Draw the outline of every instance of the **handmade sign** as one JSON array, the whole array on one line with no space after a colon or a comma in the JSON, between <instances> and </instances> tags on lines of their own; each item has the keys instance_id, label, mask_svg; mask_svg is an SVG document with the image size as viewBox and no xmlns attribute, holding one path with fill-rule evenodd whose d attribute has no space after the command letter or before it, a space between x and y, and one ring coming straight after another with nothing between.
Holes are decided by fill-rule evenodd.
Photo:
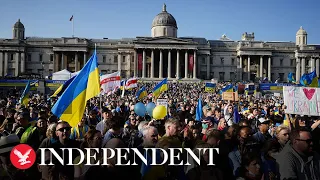
<instances>
[{"instance_id":1,"label":"handmade sign","mask_svg":"<svg viewBox=\"0 0 320 180\"><path fill-rule=\"evenodd\" d=\"M222 99L225 100L238 101L238 93L236 92L223 92L222 95Z\"/></svg>"},{"instance_id":2,"label":"handmade sign","mask_svg":"<svg viewBox=\"0 0 320 180\"><path fill-rule=\"evenodd\" d=\"M296 114L305 115L316 116L320 116L320 88L300 87L288 86L284 86L283 89L284 103L287 107L285 112L289 114Z\"/></svg>"}]
</instances>

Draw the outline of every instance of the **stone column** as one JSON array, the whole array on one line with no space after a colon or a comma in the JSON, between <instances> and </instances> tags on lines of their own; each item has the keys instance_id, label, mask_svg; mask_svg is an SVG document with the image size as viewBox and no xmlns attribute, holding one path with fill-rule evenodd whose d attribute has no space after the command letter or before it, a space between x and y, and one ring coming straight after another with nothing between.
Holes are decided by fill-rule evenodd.
<instances>
[{"instance_id":1,"label":"stone column","mask_svg":"<svg viewBox=\"0 0 320 180\"><path fill-rule=\"evenodd\" d=\"M134 50L134 77L137 77L137 50Z\"/></svg>"},{"instance_id":2,"label":"stone column","mask_svg":"<svg viewBox=\"0 0 320 180\"><path fill-rule=\"evenodd\" d=\"M271 81L271 56L269 56L268 59L268 81Z\"/></svg>"},{"instance_id":3,"label":"stone column","mask_svg":"<svg viewBox=\"0 0 320 180\"><path fill-rule=\"evenodd\" d=\"M171 50L169 50L168 53L168 78L171 78Z\"/></svg>"},{"instance_id":4,"label":"stone column","mask_svg":"<svg viewBox=\"0 0 320 180\"><path fill-rule=\"evenodd\" d=\"M54 55L54 67L53 71L55 72L59 71L59 55L60 54L56 53Z\"/></svg>"},{"instance_id":5,"label":"stone column","mask_svg":"<svg viewBox=\"0 0 320 180\"><path fill-rule=\"evenodd\" d=\"M247 65L247 71L248 77L248 81L250 81L250 56L248 56L248 58L247 62L248 60Z\"/></svg>"},{"instance_id":6,"label":"stone column","mask_svg":"<svg viewBox=\"0 0 320 180\"><path fill-rule=\"evenodd\" d=\"M120 77L121 75L121 55L122 54L118 53L118 70L120 73Z\"/></svg>"},{"instance_id":7,"label":"stone column","mask_svg":"<svg viewBox=\"0 0 320 180\"><path fill-rule=\"evenodd\" d=\"M177 48L177 54L176 69L176 78L179 79L180 75L180 60L179 55L180 57L179 52L179 51Z\"/></svg>"},{"instance_id":8,"label":"stone column","mask_svg":"<svg viewBox=\"0 0 320 180\"><path fill-rule=\"evenodd\" d=\"M185 78L188 78L188 52L186 49L185 54Z\"/></svg>"},{"instance_id":9,"label":"stone column","mask_svg":"<svg viewBox=\"0 0 320 180\"><path fill-rule=\"evenodd\" d=\"M128 62L128 66L129 66L127 71L126 69L126 74L127 78L130 78L131 76L131 54L127 54L126 60L127 58Z\"/></svg>"},{"instance_id":10,"label":"stone column","mask_svg":"<svg viewBox=\"0 0 320 180\"><path fill-rule=\"evenodd\" d=\"M310 63L311 67L310 72L313 72L315 69L315 61L314 57L311 57L311 59ZM318 77L318 74L317 75Z\"/></svg>"},{"instance_id":11,"label":"stone column","mask_svg":"<svg viewBox=\"0 0 320 180\"><path fill-rule=\"evenodd\" d=\"M75 72L76 72L80 70L78 62L78 52L76 52L75 55Z\"/></svg>"},{"instance_id":12,"label":"stone column","mask_svg":"<svg viewBox=\"0 0 320 180\"><path fill-rule=\"evenodd\" d=\"M260 56L260 78L263 78L263 56Z\"/></svg>"},{"instance_id":13,"label":"stone column","mask_svg":"<svg viewBox=\"0 0 320 180\"><path fill-rule=\"evenodd\" d=\"M3 57L3 53L4 52L0 51L0 77L4 76L3 75L3 64L4 62Z\"/></svg>"},{"instance_id":14,"label":"stone column","mask_svg":"<svg viewBox=\"0 0 320 180\"><path fill-rule=\"evenodd\" d=\"M143 61L142 65L143 63L142 72L142 78L145 78L146 76L146 53L144 48L143 50Z\"/></svg>"},{"instance_id":15,"label":"stone column","mask_svg":"<svg viewBox=\"0 0 320 180\"><path fill-rule=\"evenodd\" d=\"M319 61L319 57L316 57L316 65L315 63L316 72L317 76L320 76L319 71L319 65L320 67Z\"/></svg>"},{"instance_id":16,"label":"stone column","mask_svg":"<svg viewBox=\"0 0 320 180\"><path fill-rule=\"evenodd\" d=\"M301 68L301 75L305 74L305 57L302 57Z\"/></svg>"},{"instance_id":17,"label":"stone column","mask_svg":"<svg viewBox=\"0 0 320 180\"><path fill-rule=\"evenodd\" d=\"M159 69L159 78L163 78L163 54L162 50L160 50L160 54Z\"/></svg>"},{"instance_id":18,"label":"stone column","mask_svg":"<svg viewBox=\"0 0 320 180\"><path fill-rule=\"evenodd\" d=\"M20 52L16 52L15 63L15 76L18 76L19 74L19 68L20 56Z\"/></svg>"},{"instance_id":19,"label":"stone column","mask_svg":"<svg viewBox=\"0 0 320 180\"><path fill-rule=\"evenodd\" d=\"M239 58L240 64L240 69L239 76L239 80L241 80L242 82L243 78L243 72L242 74L243 70L243 65L242 56L241 55L239 56L240 60Z\"/></svg>"},{"instance_id":20,"label":"stone column","mask_svg":"<svg viewBox=\"0 0 320 180\"><path fill-rule=\"evenodd\" d=\"M206 74L208 81L210 78L211 67L210 62L210 55L207 55L206 58L206 66L207 74Z\"/></svg>"},{"instance_id":21,"label":"stone column","mask_svg":"<svg viewBox=\"0 0 320 180\"><path fill-rule=\"evenodd\" d=\"M65 62L64 57L64 53L62 53L61 57L62 55L61 60L61 70L65 69Z\"/></svg>"},{"instance_id":22,"label":"stone column","mask_svg":"<svg viewBox=\"0 0 320 180\"><path fill-rule=\"evenodd\" d=\"M25 73L25 52L21 52L21 68L20 72L23 73Z\"/></svg>"},{"instance_id":23,"label":"stone column","mask_svg":"<svg viewBox=\"0 0 320 180\"><path fill-rule=\"evenodd\" d=\"M301 68L301 64L300 59L298 56L296 59L296 82L299 82L300 81L301 73L300 75Z\"/></svg>"},{"instance_id":24,"label":"stone column","mask_svg":"<svg viewBox=\"0 0 320 180\"><path fill-rule=\"evenodd\" d=\"M195 49L194 51L194 56L193 69L193 78L196 79L197 78L196 73L197 59L197 54Z\"/></svg>"},{"instance_id":25,"label":"stone column","mask_svg":"<svg viewBox=\"0 0 320 180\"><path fill-rule=\"evenodd\" d=\"M87 52L84 52L83 66L85 66L85 65L87 61Z\"/></svg>"},{"instance_id":26,"label":"stone column","mask_svg":"<svg viewBox=\"0 0 320 180\"><path fill-rule=\"evenodd\" d=\"M154 51L152 48L151 55L151 74L150 78L154 78Z\"/></svg>"},{"instance_id":27,"label":"stone column","mask_svg":"<svg viewBox=\"0 0 320 180\"><path fill-rule=\"evenodd\" d=\"M4 76L8 75L8 52L5 52L4 55L5 55L4 62Z\"/></svg>"}]
</instances>

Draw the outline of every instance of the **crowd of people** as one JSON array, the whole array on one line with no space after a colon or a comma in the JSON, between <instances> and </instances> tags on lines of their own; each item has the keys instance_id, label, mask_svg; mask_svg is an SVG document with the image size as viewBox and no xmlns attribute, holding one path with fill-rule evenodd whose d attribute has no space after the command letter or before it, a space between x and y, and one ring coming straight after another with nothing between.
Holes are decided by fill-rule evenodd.
<instances>
[{"instance_id":1,"label":"crowd of people","mask_svg":"<svg viewBox=\"0 0 320 180\"><path fill-rule=\"evenodd\" d=\"M23 107L18 103L19 95L6 95L0 102L0 158L1 162L0 173L0 179L34 179L44 179L48 180L65 179L107 179L180 180L231 180L235 179L256 180L295 180L320 180L320 157L318 153L320 149L320 118L298 115L286 114L282 98L273 96L257 98L253 95L239 95L239 101L235 102L222 100L222 96L218 93L224 84L218 84L214 92L205 92L203 83L178 83L168 82L168 90L161 94L160 98L168 100L168 114L163 120L156 120L148 115L142 117L135 114L134 105L139 101L135 94L143 84L150 94L156 83L139 83L139 87L126 92L123 97L120 92L99 98L94 98L87 102L86 109L82 119L76 127L70 127L69 123L53 115L50 111L56 100L42 95L31 95L28 107ZM201 164L169 166L167 164L147 168L141 163L135 166L118 166L115 158L109 160L109 166L83 164L71 166L62 165L58 161L52 165L40 166L40 153L39 148L53 148L62 153L61 148L104 148L136 148L140 149L157 147L165 149L172 148L190 148L197 152L197 148L219 148L219 152L215 156L214 160L215 166L209 166L209 157L207 152L200 152ZM37 162L29 169L21 170L14 167L10 161L10 153L13 147L22 143L27 144L35 150L37 155ZM202 101L202 116L201 120L196 120L196 112L199 96ZM154 101L151 95L140 101L146 104ZM75 163L80 161L78 154L73 154L72 159ZM240 121L236 121L235 108L241 117ZM93 164L102 157L98 154L96 159L91 160ZM45 154L45 161L50 161L50 154ZM69 158L69 153L63 155Z\"/></svg>"}]
</instances>

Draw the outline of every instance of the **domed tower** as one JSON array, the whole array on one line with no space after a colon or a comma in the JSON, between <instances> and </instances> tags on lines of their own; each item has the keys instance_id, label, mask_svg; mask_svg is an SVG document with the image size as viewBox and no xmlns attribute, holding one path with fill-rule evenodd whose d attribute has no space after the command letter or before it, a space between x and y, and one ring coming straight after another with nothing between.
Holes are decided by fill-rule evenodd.
<instances>
[{"instance_id":1,"label":"domed tower","mask_svg":"<svg viewBox=\"0 0 320 180\"><path fill-rule=\"evenodd\" d=\"M20 21L20 19L18 19L18 21L14 24L13 31L13 39L17 39L21 40L25 38L25 30L24 26Z\"/></svg>"},{"instance_id":2,"label":"domed tower","mask_svg":"<svg viewBox=\"0 0 320 180\"><path fill-rule=\"evenodd\" d=\"M175 19L171 14L166 11L166 4L164 4L163 7L162 12L160 13L153 19L151 33L152 37L159 37L163 36L170 37L177 37L177 28L178 30L177 24Z\"/></svg>"},{"instance_id":3,"label":"domed tower","mask_svg":"<svg viewBox=\"0 0 320 180\"><path fill-rule=\"evenodd\" d=\"M303 29L302 25L298 31L297 30L296 37L296 45L300 46L303 45L307 45L307 32Z\"/></svg>"}]
</instances>

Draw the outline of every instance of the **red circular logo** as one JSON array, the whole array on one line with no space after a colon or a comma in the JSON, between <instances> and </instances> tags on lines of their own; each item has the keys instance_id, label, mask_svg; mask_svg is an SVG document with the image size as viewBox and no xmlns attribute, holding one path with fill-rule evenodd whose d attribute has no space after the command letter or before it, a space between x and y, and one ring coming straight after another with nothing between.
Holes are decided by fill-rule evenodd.
<instances>
[{"instance_id":1,"label":"red circular logo","mask_svg":"<svg viewBox=\"0 0 320 180\"><path fill-rule=\"evenodd\" d=\"M11 162L16 168L21 169L27 169L31 167L35 162L36 158L36 154L34 150L29 145L25 144L21 144L16 146L11 150L10 157Z\"/></svg>"}]
</instances>

